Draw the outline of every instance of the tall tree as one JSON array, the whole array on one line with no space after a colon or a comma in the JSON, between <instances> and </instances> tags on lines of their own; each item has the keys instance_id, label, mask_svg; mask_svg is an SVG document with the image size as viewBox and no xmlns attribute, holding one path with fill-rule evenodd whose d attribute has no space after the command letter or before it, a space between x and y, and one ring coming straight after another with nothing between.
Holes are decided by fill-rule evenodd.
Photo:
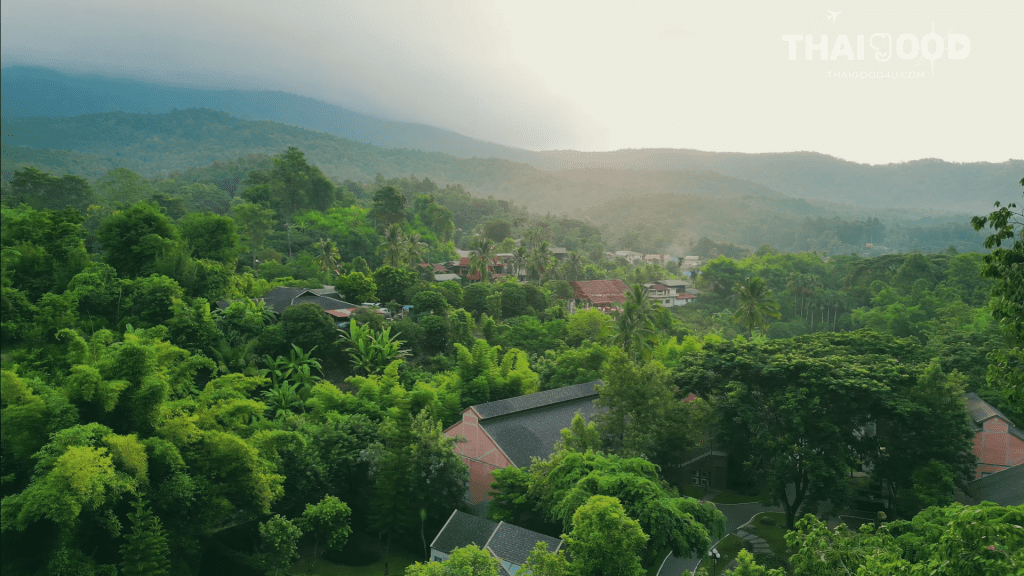
<instances>
[{"instance_id":1,"label":"tall tree","mask_svg":"<svg viewBox=\"0 0 1024 576\"><path fill-rule=\"evenodd\" d=\"M398 223L392 223L386 228L382 242L378 248L378 254L383 253L385 262L388 266L395 267L401 266L405 258L405 253L407 241L402 226Z\"/></svg>"},{"instance_id":2,"label":"tall tree","mask_svg":"<svg viewBox=\"0 0 1024 576\"><path fill-rule=\"evenodd\" d=\"M370 212L370 218L374 220L380 228L386 228L394 224L402 223L406 217L406 197L399 191L392 186L386 186L377 190L373 196L373 206Z\"/></svg>"},{"instance_id":3,"label":"tall tree","mask_svg":"<svg viewBox=\"0 0 1024 576\"><path fill-rule=\"evenodd\" d=\"M482 282L487 283L490 279L490 268L493 264L495 257L495 246L492 240L488 238L478 238L472 245L473 254L470 258L470 267L471 273L478 273Z\"/></svg>"},{"instance_id":4,"label":"tall tree","mask_svg":"<svg viewBox=\"0 0 1024 576\"><path fill-rule=\"evenodd\" d=\"M992 384L1004 389L1007 397L1018 410L1024 410L1024 211L1015 211L1017 206L1014 202L1002 207L996 201L996 210L987 216L973 217L971 223L977 231L989 226L994 231L984 242L984 246L993 251L986 255L983 276L997 280L993 290L992 314L999 322L1011 344L1007 349L993 352L991 356L994 361L990 366L989 379ZM1005 241L1009 247L1002 247ZM1020 183L1024 187L1024 178Z\"/></svg>"},{"instance_id":5,"label":"tall tree","mask_svg":"<svg viewBox=\"0 0 1024 576\"><path fill-rule=\"evenodd\" d=\"M640 560L642 552L649 538L643 531L637 521L627 516L618 498L598 495L592 497L572 515L572 532L563 536L572 559L575 574L591 576L641 576L645 573Z\"/></svg>"},{"instance_id":6,"label":"tall tree","mask_svg":"<svg viewBox=\"0 0 1024 576\"><path fill-rule=\"evenodd\" d=\"M131 532L125 535L125 543L121 546L122 564L122 573L126 576L166 576L169 572L170 566L167 539L160 520L147 506L143 499L139 498L131 504L135 510L127 515L131 525Z\"/></svg>"},{"instance_id":7,"label":"tall tree","mask_svg":"<svg viewBox=\"0 0 1024 576\"><path fill-rule=\"evenodd\" d=\"M179 233L175 224L153 204L140 202L122 210L118 210L103 220L97 233L97 237L103 246L107 262L116 269L121 277L132 278L142 275L148 275L154 271L157 257L178 241Z\"/></svg>"},{"instance_id":8,"label":"tall tree","mask_svg":"<svg viewBox=\"0 0 1024 576\"><path fill-rule=\"evenodd\" d=\"M744 284L737 285L735 289L737 302L737 308L733 316L733 320L747 331L749 336L753 336L753 332L755 328L763 333L767 331L769 323L768 318L780 318L779 306L763 279L756 277L750 279Z\"/></svg>"},{"instance_id":9,"label":"tall tree","mask_svg":"<svg viewBox=\"0 0 1024 576\"><path fill-rule=\"evenodd\" d=\"M264 242L273 225L274 211L252 203L244 203L233 206L233 216L241 229L247 241L249 250L252 255L253 269L258 270L257 252L263 249Z\"/></svg>"},{"instance_id":10,"label":"tall tree","mask_svg":"<svg viewBox=\"0 0 1024 576\"><path fill-rule=\"evenodd\" d=\"M632 359L645 358L649 355L651 345L650 340L654 334L654 325L655 305L647 296L647 289L641 285L637 284L626 294L626 299L621 308L614 315L617 331L612 339L612 343L621 347Z\"/></svg>"}]
</instances>

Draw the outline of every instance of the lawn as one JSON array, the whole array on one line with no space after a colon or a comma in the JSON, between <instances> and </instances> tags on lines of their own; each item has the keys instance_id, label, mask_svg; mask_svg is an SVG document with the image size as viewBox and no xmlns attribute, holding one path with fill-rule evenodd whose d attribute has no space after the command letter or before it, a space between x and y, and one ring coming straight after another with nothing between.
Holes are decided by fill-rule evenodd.
<instances>
[{"instance_id":1,"label":"lawn","mask_svg":"<svg viewBox=\"0 0 1024 576\"><path fill-rule=\"evenodd\" d=\"M760 513L750 522L754 527L753 533L762 538L767 542L773 555L780 559L788 559L789 555L784 538L786 531L784 524L786 520L783 513ZM742 539L735 535L730 535L721 541L716 547L721 555L717 563L717 570L712 575L712 567L714 563L707 557L702 559L700 566L706 568L710 576L716 576L724 572L727 565L735 558L742 546Z\"/></svg>"},{"instance_id":2,"label":"lawn","mask_svg":"<svg viewBox=\"0 0 1024 576\"><path fill-rule=\"evenodd\" d=\"M384 564L383 559L371 564L360 566L350 566L332 562L321 557L312 568L311 553L304 553L302 559L287 572L292 575L345 576L384 576ZM393 548L390 555L389 568L389 576L402 576L408 566L417 561L425 561L422 557L411 554L403 550L397 550Z\"/></svg>"},{"instance_id":3,"label":"lawn","mask_svg":"<svg viewBox=\"0 0 1024 576\"><path fill-rule=\"evenodd\" d=\"M749 503L760 502L766 499L767 495L765 494L758 494L754 495L744 494L728 491L724 491L716 495L712 500L713 502L723 504L730 504Z\"/></svg>"}]
</instances>

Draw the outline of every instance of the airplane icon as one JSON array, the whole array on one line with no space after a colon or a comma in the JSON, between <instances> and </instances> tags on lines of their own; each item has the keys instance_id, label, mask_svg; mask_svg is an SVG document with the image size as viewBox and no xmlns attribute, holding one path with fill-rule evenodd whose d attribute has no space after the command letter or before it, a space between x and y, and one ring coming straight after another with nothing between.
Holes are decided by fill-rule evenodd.
<instances>
[{"instance_id":1,"label":"airplane icon","mask_svg":"<svg viewBox=\"0 0 1024 576\"><path fill-rule=\"evenodd\" d=\"M825 19L830 20L835 24L838 16L841 12L836 12L827 10L829 14L829 16Z\"/></svg>"}]
</instances>

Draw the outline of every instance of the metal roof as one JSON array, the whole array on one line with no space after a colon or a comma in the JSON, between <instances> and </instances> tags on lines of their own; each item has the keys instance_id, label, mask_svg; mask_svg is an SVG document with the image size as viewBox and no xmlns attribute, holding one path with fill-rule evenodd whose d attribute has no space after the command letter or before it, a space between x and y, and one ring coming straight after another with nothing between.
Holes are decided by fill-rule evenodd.
<instances>
[{"instance_id":1,"label":"metal roof","mask_svg":"<svg viewBox=\"0 0 1024 576\"><path fill-rule=\"evenodd\" d=\"M525 562L529 554L539 541L547 542L550 553L561 548L562 540L503 522L497 523L455 510L431 544L431 548L447 554L456 548L472 545L489 550L494 557L522 566Z\"/></svg>"},{"instance_id":2,"label":"metal roof","mask_svg":"<svg viewBox=\"0 0 1024 576\"><path fill-rule=\"evenodd\" d=\"M964 395L967 410L972 419L976 424L980 424L985 421L994 417L998 417L1012 426L1014 423L1000 411L982 399L976 393L970 392Z\"/></svg>"}]
</instances>

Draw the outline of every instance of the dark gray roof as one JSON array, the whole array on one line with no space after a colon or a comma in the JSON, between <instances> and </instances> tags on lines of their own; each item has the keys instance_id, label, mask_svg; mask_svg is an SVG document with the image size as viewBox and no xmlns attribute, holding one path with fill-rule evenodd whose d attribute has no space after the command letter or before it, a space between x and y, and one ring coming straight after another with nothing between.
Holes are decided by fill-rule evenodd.
<instances>
[{"instance_id":1,"label":"dark gray roof","mask_svg":"<svg viewBox=\"0 0 1024 576\"><path fill-rule=\"evenodd\" d=\"M995 473L969 483L968 492L978 501L991 501L1003 506L1015 506L1024 505L1024 465L1019 465Z\"/></svg>"},{"instance_id":2,"label":"dark gray roof","mask_svg":"<svg viewBox=\"0 0 1024 576\"><path fill-rule=\"evenodd\" d=\"M332 289L314 289L283 287L276 287L264 295L262 299L278 314L282 313L291 306L304 303L313 303L325 310L332 310L352 308L357 306L322 294L338 294Z\"/></svg>"},{"instance_id":3,"label":"dark gray roof","mask_svg":"<svg viewBox=\"0 0 1024 576\"><path fill-rule=\"evenodd\" d=\"M561 543L560 539L551 537L507 523L501 522L494 532L487 546L495 556L502 559L521 566L525 563L530 553L537 543L542 541L547 543L549 553L557 550Z\"/></svg>"},{"instance_id":4,"label":"dark gray roof","mask_svg":"<svg viewBox=\"0 0 1024 576\"><path fill-rule=\"evenodd\" d=\"M983 400L976 394L971 392L964 395L967 411L974 422L978 424L993 417L998 417L1013 426L1012 421L1000 411Z\"/></svg>"},{"instance_id":5,"label":"dark gray roof","mask_svg":"<svg viewBox=\"0 0 1024 576\"><path fill-rule=\"evenodd\" d=\"M597 396L596 385L602 381L594 381L507 399L476 405L472 408L484 419L493 418L552 405L558 403L577 400L581 398Z\"/></svg>"},{"instance_id":6,"label":"dark gray roof","mask_svg":"<svg viewBox=\"0 0 1024 576\"><path fill-rule=\"evenodd\" d=\"M449 555L453 549L474 544L481 548L485 546L498 525L488 520L455 510L447 522L431 543L431 547Z\"/></svg>"},{"instance_id":7,"label":"dark gray roof","mask_svg":"<svg viewBox=\"0 0 1024 576\"><path fill-rule=\"evenodd\" d=\"M479 423L517 467L524 468L530 465L533 457L544 459L550 456L556 443L561 439L561 430L568 428L577 411L589 422L597 412L604 410L594 405L596 394L495 418L483 419Z\"/></svg>"}]
</instances>

